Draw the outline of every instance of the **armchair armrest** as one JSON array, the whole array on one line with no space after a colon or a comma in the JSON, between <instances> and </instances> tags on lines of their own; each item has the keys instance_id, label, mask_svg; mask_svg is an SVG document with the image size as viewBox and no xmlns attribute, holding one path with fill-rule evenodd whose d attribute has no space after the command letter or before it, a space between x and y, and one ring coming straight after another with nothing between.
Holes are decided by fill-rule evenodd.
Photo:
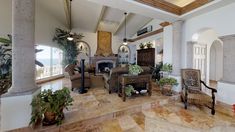
<instances>
[{"instance_id":1,"label":"armchair armrest","mask_svg":"<svg viewBox=\"0 0 235 132\"><path fill-rule=\"evenodd\" d=\"M77 74L70 76L71 81L80 79L81 78L81 74Z\"/></svg>"},{"instance_id":2,"label":"armchair armrest","mask_svg":"<svg viewBox=\"0 0 235 132\"><path fill-rule=\"evenodd\" d=\"M204 81L200 80L201 83L207 88L211 90L213 91L211 92L217 92L217 90L206 85Z\"/></svg>"}]
</instances>

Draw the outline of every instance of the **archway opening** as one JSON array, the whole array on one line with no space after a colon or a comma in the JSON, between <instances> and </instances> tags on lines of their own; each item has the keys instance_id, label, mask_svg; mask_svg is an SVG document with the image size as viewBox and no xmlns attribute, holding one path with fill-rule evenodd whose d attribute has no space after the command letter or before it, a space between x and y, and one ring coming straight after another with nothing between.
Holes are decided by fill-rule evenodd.
<instances>
[{"instance_id":1,"label":"archway opening","mask_svg":"<svg viewBox=\"0 0 235 132\"><path fill-rule=\"evenodd\" d=\"M221 78L222 80L223 72L223 49L222 42L218 41L220 40L215 40L212 44L210 50L210 65L209 76L210 84L212 87L216 87L217 85L217 80L218 82Z\"/></svg>"}]
</instances>

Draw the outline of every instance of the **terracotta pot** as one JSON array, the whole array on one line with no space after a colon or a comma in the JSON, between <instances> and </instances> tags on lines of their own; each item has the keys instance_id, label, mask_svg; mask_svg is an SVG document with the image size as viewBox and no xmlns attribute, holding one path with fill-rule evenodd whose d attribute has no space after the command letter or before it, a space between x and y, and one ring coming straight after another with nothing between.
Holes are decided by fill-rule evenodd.
<instances>
[{"instance_id":1,"label":"terracotta pot","mask_svg":"<svg viewBox=\"0 0 235 132\"><path fill-rule=\"evenodd\" d=\"M43 125L45 126L49 125L53 125L57 123L56 118L56 116L59 116L55 114L57 113L55 113L46 111L44 114ZM60 111L62 114L63 115L57 118L60 118L62 120L64 117L63 110L63 106L62 108L61 106Z\"/></svg>"},{"instance_id":2,"label":"terracotta pot","mask_svg":"<svg viewBox=\"0 0 235 132\"><path fill-rule=\"evenodd\" d=\"M162 94L164 95L171 96L172 94L172 85L164 85L162 88Z\"/></svg>"}]
</instances>

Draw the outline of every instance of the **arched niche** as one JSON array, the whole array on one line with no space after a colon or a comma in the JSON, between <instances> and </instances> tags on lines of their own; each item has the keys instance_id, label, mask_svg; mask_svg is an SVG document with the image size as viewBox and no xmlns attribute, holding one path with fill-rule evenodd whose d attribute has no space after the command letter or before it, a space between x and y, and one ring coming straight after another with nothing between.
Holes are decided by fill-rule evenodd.
<instances>
[{"instance_id":1,"label":"arched niche","mask_svg":"<svg viewBox=\"0 0 235 132\"><path fill-rule=\"evenodd\" d=\"M209 80L218 81L222 79L223 75L223 45L221 41L219 40L215 40L212 44L210 48L210 65Z\"/></svg>"},{"instance_id":2,"label":"arched niche","mask_svg":"<svg viewBox=\"0 0 235 132\"><path fill-rule=\"evenodd\" d=\"M125 45L121 45L120 47L119 45L118 52L118 63L121 64L128 64L130 60L131 52L130 48L128 47L130 46Z\"/></svg>"},{"instance_id":3,"label":"arched niche","mask_svg":"<svg viewBox=\"0 0 235 132\"><path fill-rule=\"evenodd\" d=\"M76 43L78 52L77 59L78 60L80 61L81 59L85 59L85 63L88 64L90 64L91 51L90 47L88 43L84 41L77 41Z\"/></svg>"}]
</instances>

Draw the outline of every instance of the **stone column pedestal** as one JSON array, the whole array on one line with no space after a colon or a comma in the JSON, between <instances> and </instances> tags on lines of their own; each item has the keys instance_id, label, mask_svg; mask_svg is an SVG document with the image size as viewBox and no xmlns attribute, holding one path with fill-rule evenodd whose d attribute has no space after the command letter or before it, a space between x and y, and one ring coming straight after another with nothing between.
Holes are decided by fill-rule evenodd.
<instances>
[{"instance_id":1,"label":"stone column pedestal","mask_svg":"<svg viewBox=\"0 0 235 132\"><path fill-rule=\"evenodd\" d=\"M35 0L12 0L12 17L13 15L12 22L12 50L13 48L12 57L12 86L9 90L7 94L3 95L1 98L1 131L6 131L14 129L28 126L30 121L31 115L31 107L30 103L31 103L33 96L38 92L35 92L37 89L35 82L35 23ZM37 90L40 91L40 89Z\"/></svg>"}]
</instances>

